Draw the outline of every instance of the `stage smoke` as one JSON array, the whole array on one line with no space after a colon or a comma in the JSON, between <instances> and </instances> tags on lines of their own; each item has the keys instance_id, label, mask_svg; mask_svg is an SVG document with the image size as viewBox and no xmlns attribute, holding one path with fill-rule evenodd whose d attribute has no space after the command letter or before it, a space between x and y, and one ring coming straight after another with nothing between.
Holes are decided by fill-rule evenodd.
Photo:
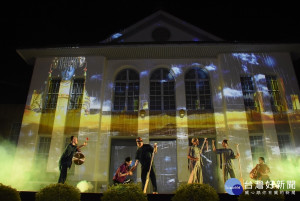
<instances>
[{"instance_id":1,"label":"stage smoke","mask_svg":"<svg viewBox=\"0 0 300 201\"><path fill-rule=\"evenodd\" d=\"M93 184L92 186L91 182L88 182L85 180L81 181L77 184L76 188L77 187L80 191L81 192L87 192L89 190L93 189Z\"/></svg>"},{"instance_id":2,"label":"stage smoke","mask_svg":"<svg viewBox=\"0 0 300 201\"><path fill-rule=\"evenodd\" d=\"M32 154L32 149L24 148L16 148L16 145L0 137L0 150L1 160L0 183L11 186L19 191L38 191L42 188L52 183L57 183L58 176L58 172L53 174L54 173L45 173L46 169L45 159L36 157L33 159L29 159L25 157ZM22 153L22 155L15 154L18 152Z\"/></svg>"}]
</instances>

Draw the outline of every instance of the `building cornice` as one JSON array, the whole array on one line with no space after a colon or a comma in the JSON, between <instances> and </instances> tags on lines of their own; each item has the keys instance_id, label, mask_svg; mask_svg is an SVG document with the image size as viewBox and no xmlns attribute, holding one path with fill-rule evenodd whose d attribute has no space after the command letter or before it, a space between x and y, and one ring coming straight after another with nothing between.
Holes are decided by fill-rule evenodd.
<instances>
[{"instance_id":1,"label":"building cornice","mask_svg":"<svg viewBox=\"0 0 300 201\"><path fill-rule=\"evenodd\" d=\"M32 65L34 64L36 58L43 57L75 56L103 56L110 60L137 59L173 59L175 58L180 59L216 57L220 54L237 52L250 53L263 53L286 52L290 53L293 60L297 60L300 59L300 43L224 43L220 42L204 43L193 43L180 42L176 43L166 43L162 44L144 43L143 44L137 43L118 43L102 44L95 46L81 46L59 47L35 48L17 49L17 53L22 57L27 64Z\"/></svg>"}]
</instances>

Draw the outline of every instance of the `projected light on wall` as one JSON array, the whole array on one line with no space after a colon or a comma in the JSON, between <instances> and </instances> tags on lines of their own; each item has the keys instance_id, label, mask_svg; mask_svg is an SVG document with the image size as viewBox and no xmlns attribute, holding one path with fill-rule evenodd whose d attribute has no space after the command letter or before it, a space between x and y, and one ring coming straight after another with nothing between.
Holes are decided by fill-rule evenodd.
<instances>
[{"instance_id":1,"label":"projected light on wall","mask_svg":"<svg viewBox=\"0 0 300 201\"><path fill-rule=\"evenodd\" d=\"M55 71L56 70L60 71L62 79L65 80L70 80L73 76L75 74L75 70L82 68L86 65L85 57L58 57L54 58L53 62L51 65L51 72L53 69L54 76L56 76Z\"/></svg>"},{"instance_id":2,"label":"projected light on wall","mask_svg":"<svg viewBox=\"0 0 300 201\"><path fill-rule=\"evenodd\" d=\"M81 177L89 176L93 179L99 177L99 182L107 181L106 176L112 174L111 170L104 168L108 167L111 159L107 153L111 138L132 140L137 135L150 136L151 139L176 139L172 143L176 149L169 149L175 152L173 157L162 152L163 157L156 162L162 164L161 169L166 172L172 171L172 177L160 176L167 183L177 186L179 178L186 167L185 154L177 155L182 149L186 154L187 144L187 138L196 136L202 139L208 135L217 138L219 147L224 136L229 137L232 143L241 142L243 158L241 164L245 173L252 168L251 160L256 161L253 152L249 137L253 131L255 136L259 135L264 140L263 145L267 151L259 154L281 155L277 139L271 137L277 135L275 127L286 122L279 114L275 117L280 120L277 126L270 108L270 96L266 78L270 74L276 77L286 96L289 109L296 111L299 106L299 95L292 81L295 76L293 72L285 69L289 64L285 56L280 54L254 53L229 53L222 54L216 58L198 59L175 59L133 60L103 61L101 65L93 61L94 57L64 57L50 58L38 64L36 70L36 75L33 79L28 101L24 114L22 136L32 145L40 135L38 129L40 124L44 124L50 127L49 121L41 121L42 105L44 98L47 93L47 87L50 79L61 78L61 87L57 94L59 105L55 112L49 112L48 116L56 121L53 125L54 135L58 134L53 140L70 133L65 133L67 115L70 113L74 114L69 122L80 119L77 132L79 137L88 136L92 139L89 147L85 153L92 155L96 152L100 154L97 159L87 161L84 168L80 169ZM124 79L120 81L120 88L118 92L126 97L124 105L133 100L132 92L138 82L141 86L136 94L139 102L131 102L136 108L130 112L125 108L119 111L114 111L113 107L116 102L114 98L115 75L127 65L135 67L137 79L131 81ZM85 77L82 97L91 111L98 111L87 113L77 113L68 109L73 80L80 77ZM214 170L217 160L211 148L203 154L204 165L203 169L209 176L205 179L210 183L214 183L216 179ZM254 89L249 94L244 94L241 77L246 77L253 82ZM149 106L153 101L158 105L172 103L172 109L165 107L155 110ZM48 164L49 170L57 172L56 158L53 156ZM60 153L60 142L56 141L51 147L51 153ZM203 74L199 73L186 79L188 72L194 69L200 69ZM165 70L153 80L151 86L151 77L158 68ZM200 101L211 103L211 108L200 107ZM297 119L291 111L286 109L290 119ZM196 107L188 108L186 93L191 97L189 104ZM101 171L95 173L94 170L100 160ZM252 104L250 108L245 106L244 99ZM172 159L177 157L181 157L177 164ZM129 132L129 128L135 128L135 132ZM158 95L151 99L151 93ZM171 162L176 165L164 166ZM136 150L134 140L132 150ZM49 69L52 64L51 72L49 77ZM263 127L258 132L254 129ZM93 174L99 174L94 178ZM144 114L143 119L140 114Z\"/></svg>"},{"instance_id":3,"label":"projected light on wall","mask_svg":"<svg viewBox=\"0 0 300 201\"><path fill-rule=\"evenodd\" d=\"M206 70L211 71L216 71L217 70L217 66L212 63L204 67Z\"/></svg>"}]
</instances>

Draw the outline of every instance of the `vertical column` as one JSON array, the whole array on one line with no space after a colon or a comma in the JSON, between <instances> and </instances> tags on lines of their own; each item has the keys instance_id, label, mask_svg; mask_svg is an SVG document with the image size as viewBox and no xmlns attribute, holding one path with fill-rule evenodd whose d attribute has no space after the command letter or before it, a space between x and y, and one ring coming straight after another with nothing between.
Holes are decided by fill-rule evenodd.
<instances>
[{"instance_id":1,"label":"vertical column","mask_svg":"<svg viewBox=\"0 0 300 201\"><path fill-rule=\"evenodd\" d=\"M58 164L60 156L61 155L64 142L64 133L65 121L67 112L69 96L70 91L71 81L67 80L62 80L60 84L60 86L57 103L54 122L53 124L53 128L51 141L49 155L47 169L47 171L58 171Z\"/></svg>"},{"instance_id":2,"label":"vertical column","mask_svg":"<svg viewBox=\"0 0 300 201\"><path fill-rule=\"evenodd\" d=\"M179 186L182 183L186 183L188 180L189 176L188 165L187 167L188 161L187 156L189 143L188 140L188 126L186 108L186 103L184 77L184 73L180 73L176 78L176 110L177 108L176 116L177 138L177 161L178 183ZM184 117L180 116L179 112L180 110L184 111Z\"/></svg>"},{"instance_id":3,"label":"vertical column","mask_svg":"<svg viewBox=\"0 0 300 201\"><path fill-rule=\"evenodd\" d=\"M149 124L150 118L149 114L150 104L150 89L149 74L145 75L140 74L139 95L140 93L139 102L139 106L138 125L138 136L142 138L144 143L150 143L149 134ZM138 183L141 183L141 165L139 165L136 173L137 175L137 179ZM160 151L159 149L158 152Z\"/></svg>"},{"instance_id":4,"label":"vertical column","mask_svg":"<svg viewBox=\"0 0 300 201\"><path fill-rule=\"evenodd\" d=\"M221 61L218 61L215 71L209 71L210 82L211 88L212 103L214 110L215 123L216 131L216 139L215 144L216 148L221 148L220 145L223 139L228 139L229 134L228 136L227 114L226 116L227 106L226 101L224 95L223 88L224 90L224 84ZM219 157L217 154L217 163L213 166L217 166L218 178L218 187L217 191L220 192L224 192L223 171L219 168L220 164Z\"/></svg>"},{"instance_id":5,"label":"vertical column","mask_svg":"<svg viewBox=\"0 0 300 201\"><path fill-rule=\"evenodd\" d=\"M113 83L113 70L108 67L107 61L104 61L102 81L101 92L101 108L99 122L99 128L98 137L96 145L95 155L94 160L95 158L94 180L96 181L95 192L102 192L107 189L109 182L109 177L110 155L110 146L111 142L110 139L111 117L111 112L113 105L113 101L112 97L114 81Z\"/></svg>"},{"instance_id":6,"label":"vertical column","mask_svg":"<svg viewBox=\"0 0 300 201\"><path fill-rule=\"evenodd\" d=\"M101 104L102 100L100 98L103 96L98 93L103 91L102 86L103 86L102 81L103 80L91 81L91 78L96 75L99 78L103 77L103 68L105 59L102 57L97 56L93 57L88 57L87 66L84 70L85 84L84 88L83 101L81 112L79 130L78 138L79 144L82 144L88 136L88 145L82 148L82 152L85 156L85 163L80 166L76 166L75 170L77 174L79 180L95 181L95 177L98 173L95 171L96 165L98 162L98 150L99 142L98 144L99 136L100 119L101 113Z\"/></svg>"},{"instance_id":7,"label":"vertical column","mask_svg":"<svg viewBox=\"0 0 300 201\"><path fill-rule=\"evenodd\" d=\"M150 96L150 92L149 75L142 77L140 77L139 91L140 95L139 100L139 107L138 126L138 135L143 139L144 143L149 143L149 124L150 116L149 118Z\"/></svg>"}]
</instances>

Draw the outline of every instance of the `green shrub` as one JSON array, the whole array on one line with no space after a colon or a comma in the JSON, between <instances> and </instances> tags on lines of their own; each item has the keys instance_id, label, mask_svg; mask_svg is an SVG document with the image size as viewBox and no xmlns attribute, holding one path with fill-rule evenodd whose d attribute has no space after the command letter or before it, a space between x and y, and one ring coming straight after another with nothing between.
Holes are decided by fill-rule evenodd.
<instances>
[{"instance_id":1,"label":"green shrub","mask_svg":"<svg viewBox=\"0 0 300 201\"><path fill-rule=\"evenodd\" d=\"M7 201L21 201L21 199L18 191L15 189L9 186L3 185L1 182L0 184L0 200Z\"/></svg>"},{"instance_id":2,"label":"green shrub","mask_svg":"<svg viewBox=\"0 0 300 201\"><path fill-rule=\"evenodd\" d=\"M219 197L215 189L211 186L207 184L183 184L175 191L175 195L172 197L172 201L183 201L187 200L198 201L204 201L202 200L209 201L218 201L219 199Z\"/></svg>"},{"instance_id":3,"label":"green shrub","mask_svg":"<svg viewBox=\"0 0 300 201\"><path fill-rule=\"evenodd\" d=\"M246 195L245 191L238 197L238 201L284 201L285 199L284 195L282 194L280 194L280 190L275 188L271 189L267 189L265 185L264 184L263 189L257 189L255 183L253 186L252 184L252 189L247 189L246 191L248 192ZM278 193L278 195L273 194L276 190ZM270 191L271 193L271 194L269 193Z\"/></svg>"},{"instance_id":4,"label":"green shrub","mask_svg":"<svg viewBox=\"0 0 300 201\"><path fill-rule=\"evenodd\" d=\"M140 186L136 184L130 183L128 184L120 184L109 187L103 194L102 198L100 199L103 201L147 201L147 197L146 196L143 192Z\"/></svg>"},{"instance_id":5,"label":"green shrub","mask_svg":"<svg viewBox=\"0 0 300 201\"><path fill-rule=\"evenodd\" d=\"M79 189L67 184L63 184L57 183L59 184L51 184L43 188L38 192L36 194L36 201L80 201L80 193Z\"/></svg>"}]
</instances>

